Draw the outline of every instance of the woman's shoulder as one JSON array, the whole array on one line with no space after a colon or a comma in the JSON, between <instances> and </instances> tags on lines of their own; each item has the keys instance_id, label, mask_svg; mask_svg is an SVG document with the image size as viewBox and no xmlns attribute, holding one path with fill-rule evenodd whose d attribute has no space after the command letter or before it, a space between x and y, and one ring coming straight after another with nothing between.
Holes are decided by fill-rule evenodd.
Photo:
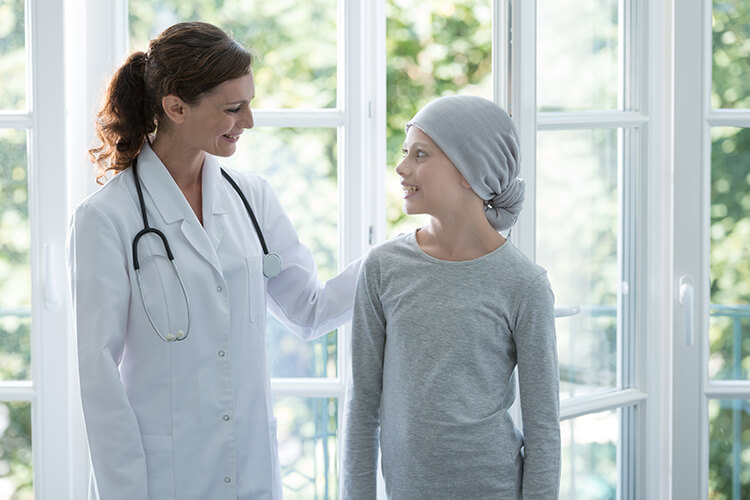
<instances>
[{"instance_id":1,"label":"woman's shoulder","mask_svg":"<svg viewBox=\"0 0 750 500\"><path fill-rule=\"evenodd\" d=\"M80 217L83 213L97 212L109 215L121 212L129 196L128 182L132 182L132 170L126 169L113 177L81 201L75 209L75 214Z\"/></svg>"},{"instance_id":2,"label":"woman's shoulder","mask_svg":"<svg viewBox=\"0 0 750 500\"><path fill-rule=\"evenodd\" d=\"M272 190L270 183L260 175L230 167L219 163L220 168L224 171L245 191L255 194L261 194L268 190Z\"/></svg>"}]
</instances>

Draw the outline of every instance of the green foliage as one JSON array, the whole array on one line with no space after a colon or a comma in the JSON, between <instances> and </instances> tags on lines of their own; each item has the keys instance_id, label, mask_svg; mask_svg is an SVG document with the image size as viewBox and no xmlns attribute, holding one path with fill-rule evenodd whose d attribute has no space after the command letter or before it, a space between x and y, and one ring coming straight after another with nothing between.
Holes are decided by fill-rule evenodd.
<instances>
[{"instance_id":1,"label":"green foliage","mask_svg":"<svg viewBox=\"0 0 750 500\"><path fill-rule=\"evenodd\" d=\"M30 322L28 317L31 303L31 282L29 261L30 245L30 228L29 223L26 146L26 133L15 130L0 130L0 380L23 380L29 378L30 349Z\"/></svg>"},{"instance_id":2,"label":"green foliage","mask_svg":"<svg viewBox=\"0 0 750 500\"><path fill-rule=\"evenodd\" d=\"M748 401L734 400L710 400L709 405L709 418L710 422L709 437L709 499L714 500L735 500L750 497L750 469L747 458L750 448L750 407ZM735 472L738 476L740 497L733 497L733 481ZM735 463L735 458L739 458L739 464Z\"/></svg>"},{"instance_id":3,"label":"green foliage","mask_svg":"<svg viewBox=\"0 0 750 500\"><path fill-rule=\"evenodd\" d=\"M236 0L213 1L207 0L162 0L155 2L144 0L130 0L129 5L129 30L132 50L146 50L148 41L172 24L182 21L198 20L212 23L232 33L236 40L252 51L257 59L253 66L256 86L256 99L253 105L260 108L328 108L336 106L337 60L336 0L310 0L303 3L293 0L256 1Z\"/></svg>"},{"instance_id":4,"label":"green foliage","mask_svg":"<svg viewBox=\"0 0 750 500\"><path fill-rule=\"evenodd\" d=\"M26 106L26 74L25 28L24 7L24 0L0 0L0 75L2 75L2 83L0 87L0 110L20 110Z\"/></svg>"},{"instance_id":5,"label":"green foliage","mask_svg":"<svg viewBox=\"0 0 750 500\"><path fill-rule=\"evenodd\" d=\"M30 500L34 499L33 490L33 476L31 444L31 404L26 402L12 402L10 403L0 403L0 481L9 480L8 484L3 485L12 488L11 496L6 498L14 500Z\"/></svg>"},{"instance_id":6,"label":"green foliage","mask_svg":"<svg viewBox=\"0 0 750 500\"><path fill-rule=\"evenodd\" d=\"M711 100L713 108L750 108L750 3L745 0L713 0L713 29L712 33L713 53L712 69L713 75L713 84Z\"/></svg>"},{"instance_id":7,"label":"green foliage","mask_svg":"<svg viewBox=\"0 0 750 500\"><path fill-rule=\"evenodd\" d=\"M487 0L440 1L434 0L415 9L413 2L405 0L388 0L386 4L387 100L387 163L386 218L391 234L415 224L414 217L410 222L400 208L402 195L394 169L401 158L401 149L405 137L404 126L420 108L435 98L451 94L466 93L491 98L491 2Z\"/></svg>"}]
</instances>

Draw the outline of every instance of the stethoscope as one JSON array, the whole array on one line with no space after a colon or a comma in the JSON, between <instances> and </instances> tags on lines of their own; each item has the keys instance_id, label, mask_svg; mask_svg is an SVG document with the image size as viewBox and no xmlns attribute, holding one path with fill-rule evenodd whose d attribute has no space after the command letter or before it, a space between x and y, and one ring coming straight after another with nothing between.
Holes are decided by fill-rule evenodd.
<instances>
[{"instance_id":1,"label":"stethoscope","mask_svg":"<svg viewBox=\"0 0 750 500\"><path fill-rule=\"evenodd\" d=\"M182 341L188 337L190 330L190 305L188 295L181 274L174 261L174 257L166 237L160 230L150 227L147 217L142 189L137 170L137 157L133 160L132 167L144 227L137 233L132 242L133 264L141 297L148 320L160 339L166 342ZM150 233L155 234L161 239L168 258L178 279L185 300L187 315L187 323L185 331L179 330L175 333L162 334L156 325L148 309L143 290L140 272L140 267L138 255L138 243L141 237ZM266 278L272 278L278 275L282 269L282 259L277 253L269 253L264 236L254 213L247 199L237 184L225 170L221 167L221 173L239 195L256 231L264 254L263 261L263 273Z\"/></svg>"}]
</instances>

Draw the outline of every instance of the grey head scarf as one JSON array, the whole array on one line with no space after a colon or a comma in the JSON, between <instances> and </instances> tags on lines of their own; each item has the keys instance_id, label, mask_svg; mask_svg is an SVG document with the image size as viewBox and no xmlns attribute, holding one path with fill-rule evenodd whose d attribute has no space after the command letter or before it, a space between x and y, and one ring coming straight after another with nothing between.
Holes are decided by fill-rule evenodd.
<instances>
[{"instance_id":1,"label":"grey head scarf","mask_svg":"<svg viewBox=\"0 0 750 500\"><path fill-rule=\"evenodd\" d=\"M524 200L525 182L518 178L520 166L520 148L517 128L506 112L491 101L476 96L449 96L436 99L423 107L405 127L407 132L412 125L416 126L432 139L464 177L478 196L485 201L485 212L489 222L498 231L509 229L515 224Z\"/></svg>"}]
</instances>

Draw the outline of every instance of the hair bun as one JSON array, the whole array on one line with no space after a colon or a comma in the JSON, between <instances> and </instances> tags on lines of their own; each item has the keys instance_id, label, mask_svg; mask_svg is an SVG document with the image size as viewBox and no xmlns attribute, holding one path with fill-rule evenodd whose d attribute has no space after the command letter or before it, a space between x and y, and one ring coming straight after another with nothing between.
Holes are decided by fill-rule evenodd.
<instances>
[{"instance_id":1,"label":"hair bun","mask_svg":"<svg viewBox=\"0 0 750 500\"><path fill-rule=\"evenodd\" d=\"M510 183L504 191L493 198L485 205L485 213L489 222L496 230L501 231L511 228L515 223L522 208L525 195L525 183L521 178L517 178Z\"/></svg>"}]
</instances>

